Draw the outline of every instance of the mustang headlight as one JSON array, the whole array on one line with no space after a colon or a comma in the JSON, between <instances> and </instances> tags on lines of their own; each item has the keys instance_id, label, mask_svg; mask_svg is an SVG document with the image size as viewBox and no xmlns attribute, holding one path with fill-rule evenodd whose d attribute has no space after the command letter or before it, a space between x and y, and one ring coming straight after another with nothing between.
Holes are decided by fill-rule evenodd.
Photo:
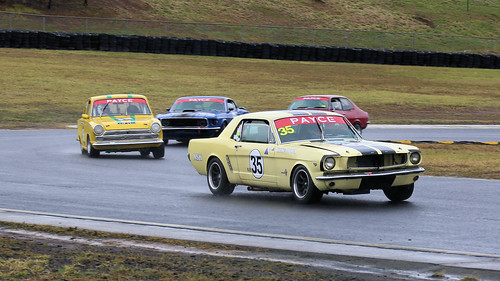
<instances>
[{"instance_id":1,"label":"mustang headlight","mask_svg":"<svg viewBox=\"0 0 500 281\"><path fill-rule=\"evenodd\" d=\"M97 136L101 136L104 132L104 129L102 125L97 125L95 126L94 126L93 130L95 135Z\"/></svg>"},{"instance_id":2,"label":"mustang headlight","mask_svg":"<svg viewBox=\"0 0 500 281\"><path fill-rule=\"evenodd\" d=\"M421 159L421 156L419 152L414 152L410 154L410 158L409 159L412 164L416 164L420 163Z\"/></svg>"},{"instance_id":3,"label":"mustang headlight","mask_svg":"<svg viewBox=\"0 0 500 281\"><path fill-rule=\"evenodd\" d=\"M153 133L157 133L161 131L162 128L160 124L155 122L155 124L154 122L151 126L151 130Z\"/></svg>"},{"instance_id":4,"label":"mustang headlight","mask_svg":"<svg viewBox=\"0 0 500 281\"><path fill-rule=\"evenodd\" d=\"M326 170L330 170L334 168L336 163L335 159L332 157L327 157L324 159L323 166Z\"/></svg>"}]
</instances>

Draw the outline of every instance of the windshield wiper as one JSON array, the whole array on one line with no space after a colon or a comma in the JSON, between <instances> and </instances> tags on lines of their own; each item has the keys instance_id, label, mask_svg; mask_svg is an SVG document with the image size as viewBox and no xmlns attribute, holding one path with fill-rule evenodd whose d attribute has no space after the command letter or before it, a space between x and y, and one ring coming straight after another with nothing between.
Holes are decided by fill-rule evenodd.
<instances>
[{"instance_id":1,"label":"windshield wiper","mask_svg":"<svg viewBox=\"0 0 500 281\"><path fill-rule=\"evenodd\" d=\"M105 110L109 104L110 103L106 103L106 104L103 108L99 117L103 117L102 116Z\"/></svg>"},{"instance_id":2,"label":"windshield wiper","mask_svg":"<svg viewBox=\"0 0 500 281\"><path fill-rule=\"evenodd\" d=\"M322 125L320 125L317 121L316 124L317 124L321 134L321 141L323 142L325 141L324 132Z\"/></svg>"}]
</instances>

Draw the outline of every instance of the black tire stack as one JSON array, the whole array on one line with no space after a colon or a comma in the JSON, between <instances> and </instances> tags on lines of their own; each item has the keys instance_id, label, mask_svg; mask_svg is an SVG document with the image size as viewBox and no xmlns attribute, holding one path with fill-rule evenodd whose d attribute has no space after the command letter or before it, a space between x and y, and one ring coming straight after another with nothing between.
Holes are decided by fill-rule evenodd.
<instances>
[{"instance_id":1,"label":"black tire stack","mask_svg":"<svg viewBox=\"0 0 500 281\"><path fill-rule=\"evenodd\" d=\"M266 43L253 43L217 40L185 38L126 35L30 31L22 30L0 30L0 47L7 48L30 48L64 50L88 50L103 51L190 55L215 56L283 60L339 62L377 64L427 66L444 67L477 68L500 69L500 56L492 54L454 53L398 50L380 50L361 48L352 48L329 46L316 46Z\"/></svg>"}]
</instances>

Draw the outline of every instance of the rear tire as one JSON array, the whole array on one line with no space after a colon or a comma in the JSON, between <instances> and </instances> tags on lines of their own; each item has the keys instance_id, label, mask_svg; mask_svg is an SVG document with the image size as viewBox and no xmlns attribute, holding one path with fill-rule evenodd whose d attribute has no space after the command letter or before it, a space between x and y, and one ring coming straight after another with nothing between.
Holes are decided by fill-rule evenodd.
<instances>
[{"instance_id":1,"label":"rear tire","mask_svg":"<svg viewBox=\"0 0 500 281\"><path fill-rule=\"evenodd\" d=\"M403 201L411 197L412 194L414 190L414 185L413 183L408 185L402 186L396 186L383 189L384 194L385 194L388 199L394 202L398 202Z\"/></svg>"},{"instance_id":2,"label":"rear tire","mask_svg":"<svg viewBox=\"0 0 500 281\"><path fill-rule=\"evenodd\" d=\"M83 155L87 155L87 150L85 149L85 145L80 137L80 142L81 154Z\"/></svg>"},{"instance_id":3,"label":"rear tire","mask_svg":"<svg viewBox=\"0 0 500 281\"><path fill-rule=\"evenodd\" d=\"M210 190L214 195L221 196L225 196L230 195L234 191L235 185L230 183L227 178L227 176L224 167L218 158L213 158L215 159L210 160L207 168L207 182Z\"/></svg>"},{"instance_id":4,"label":"rear tire","mask_svg":"<svg viewBox=\"0 0 500 281\"><path fill-rule=\"evenodd\" d=\"M358 122L357 121L354 125L355 128L361 136L362 133L362 128L360 123Z\"/></svg>"},{"instance_id":5,"label":"rear tire","mask_svg":"<svg viewBox=\"0 0 500 281\"><path fill-rule=\"evenodd\" d=\"M323 195L317 188L314 184L308 171L304 166L299 166L294 172L292 176L292 189L294 197L299 203L306 204L312 203L320 201Z\"/></svg>"}]
</instances>

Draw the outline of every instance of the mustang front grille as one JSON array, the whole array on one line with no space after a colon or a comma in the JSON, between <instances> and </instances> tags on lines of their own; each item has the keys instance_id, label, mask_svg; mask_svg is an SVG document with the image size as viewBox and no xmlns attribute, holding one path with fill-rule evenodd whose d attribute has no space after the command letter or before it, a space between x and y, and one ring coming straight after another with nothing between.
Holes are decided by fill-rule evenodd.
<instances>
[{"instance_id":1,"label":"mustang front grille","mask_svg":"<svg viewBox=\"0 0 500 281\"><path fill-rule=\"evenodd\" d=\"M348 158L348 169L355 170L378 169L394 168L396 167L405 166L407 162L407 154L384 154L380 155L372 155L352 157Z\"/></svg>"},{"instance_id":2,"label":"mustang front grille","mask_svg":"<svg viewBox=\"0 0 500 281\"><path fill-rule=\"evenodd\" d=\"M96 136L96 141L112 141L133 140L157 139L160 135L157 133L153 133L148 129L137 129L135 130L115 130L105 131L102 136Z\"/></svg>"},{"instance_id":3,"label":"mustang front grille","mask_svg":"<svg viewBox=\"0 0 500 281\"><path fill-rule=\"evenodd\" d=\"M166 119L161 119L162 125L162 126L167 127L204 127L208 126L208 120L205 118L170 118Z\"/></svg>"}]
</instances>

